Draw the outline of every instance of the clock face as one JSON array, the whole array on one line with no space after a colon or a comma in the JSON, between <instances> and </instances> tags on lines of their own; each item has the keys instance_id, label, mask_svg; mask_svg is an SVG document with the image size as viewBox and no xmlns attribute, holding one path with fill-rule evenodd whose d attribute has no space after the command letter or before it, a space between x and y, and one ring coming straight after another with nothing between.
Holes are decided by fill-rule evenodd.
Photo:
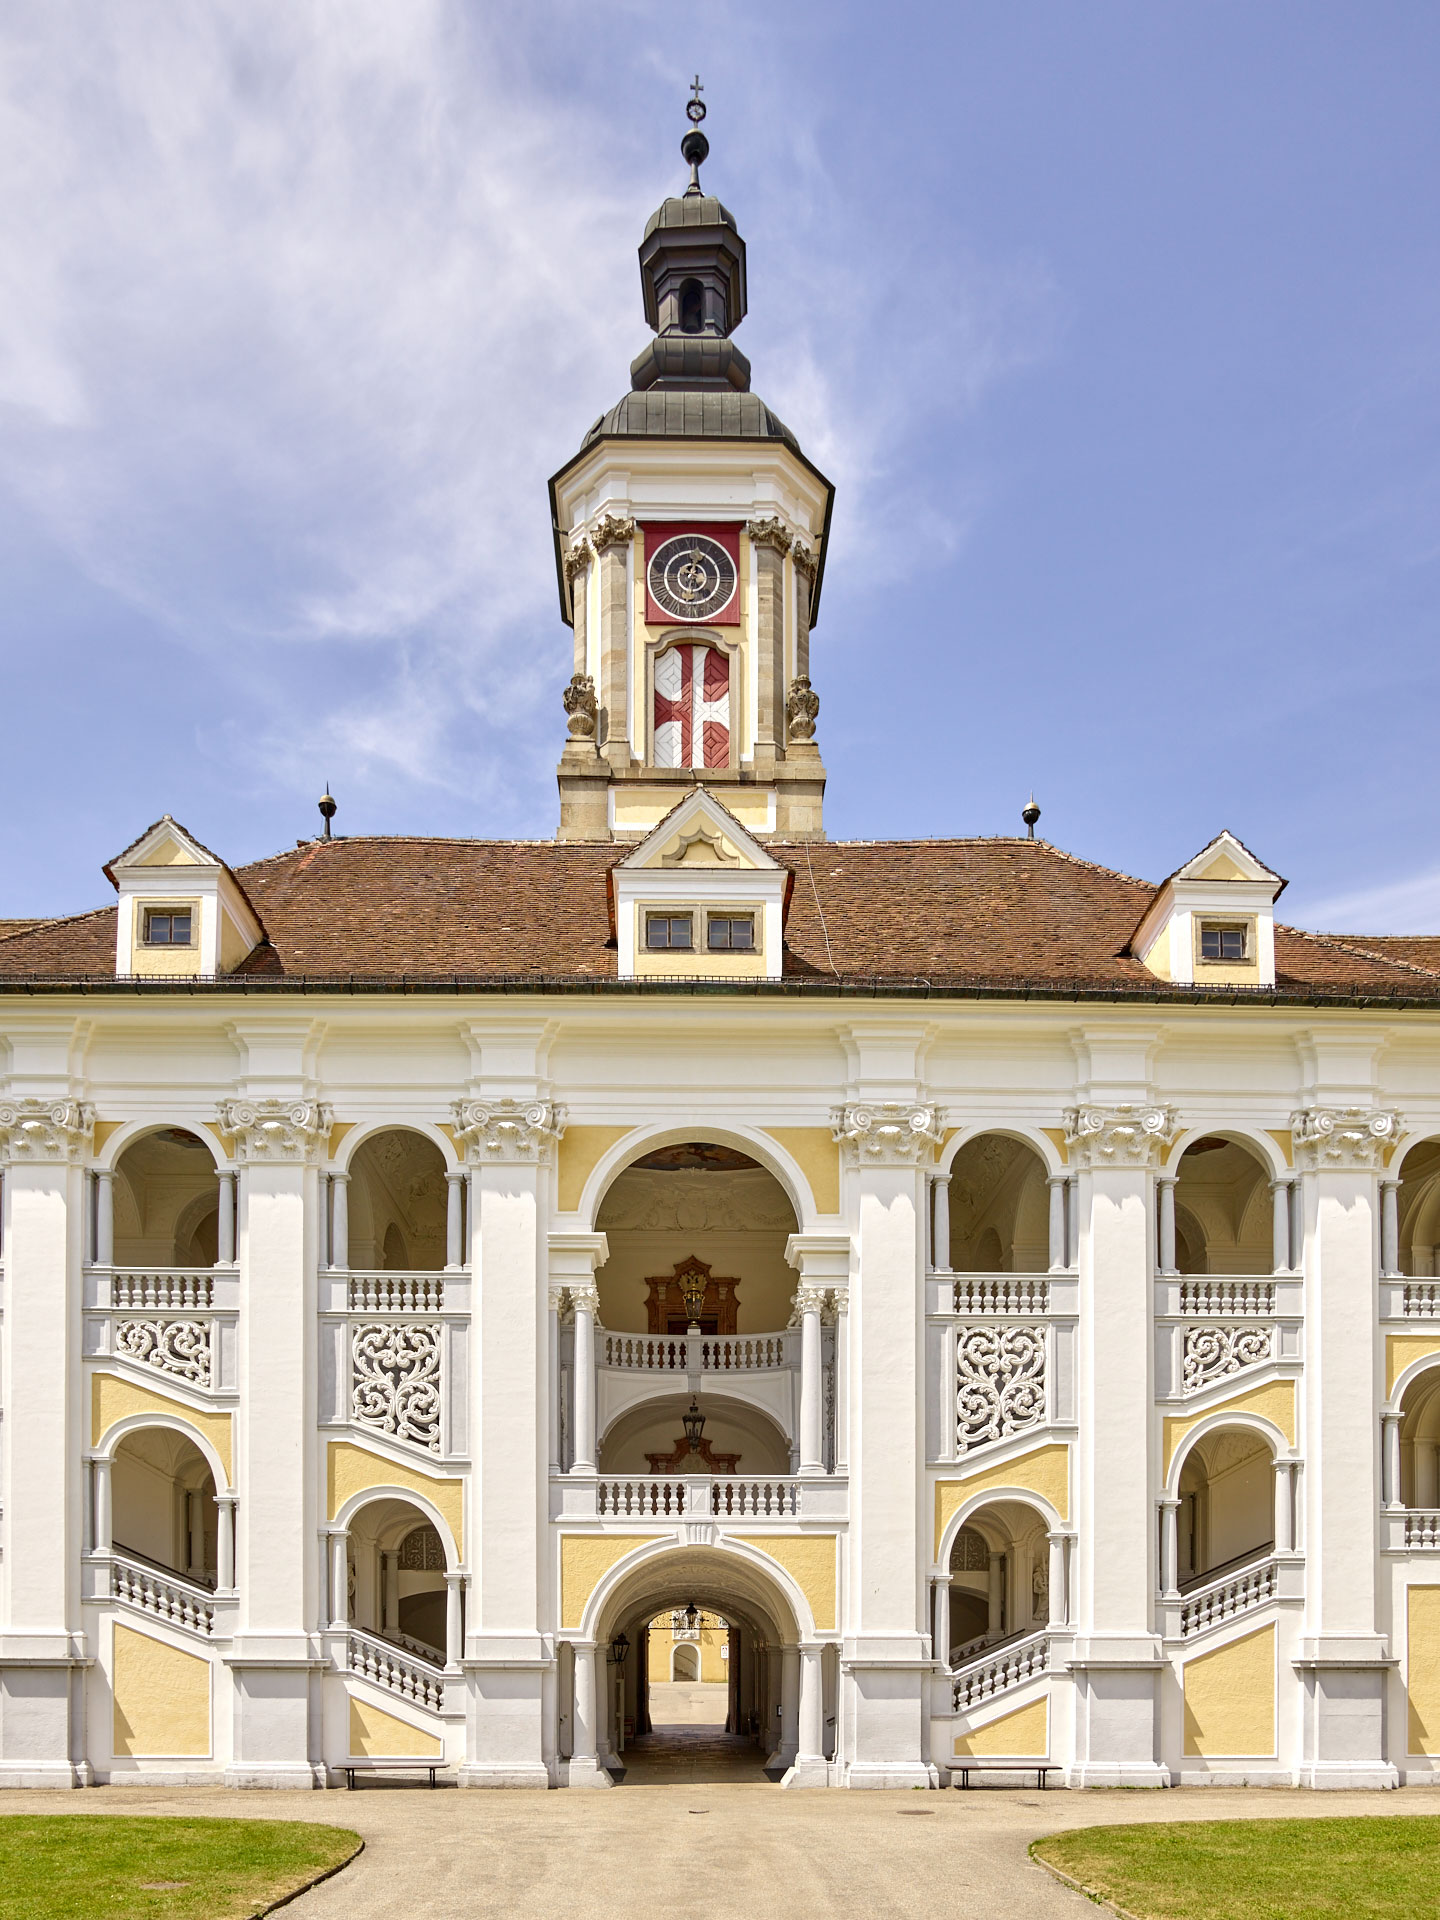
<instances>
[{"instance_id":1,"label":"clock face","mask_svg":"<svg viewBox=\"0 0 1440 1920\"><path fill-rule=\"evenodd\" d=\"M734 599L737 583L736 567L730 555L720 543L709 536L691 533L670 538L660 544L647 565L650 596L673 619L689 622L712 620Z\"/></svg>"}]
</instances>

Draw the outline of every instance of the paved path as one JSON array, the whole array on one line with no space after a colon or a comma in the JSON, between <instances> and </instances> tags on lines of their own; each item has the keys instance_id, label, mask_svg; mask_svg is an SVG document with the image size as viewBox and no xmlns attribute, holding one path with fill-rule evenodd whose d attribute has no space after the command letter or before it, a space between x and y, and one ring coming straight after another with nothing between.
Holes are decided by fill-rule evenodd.
<instances>
[{"instance_id":1,"label":"paved path","mask_svg":"<svg viewBox=\"0 0 1440 1920\"><path fill-rule=\"evenodd\" d=\"M1054 1881L1025 1855L1030 1840L1057 1829L1132 1821L1290 1816L1440 1814L1440 1792L1418 1788L1383 1794L1308 1794L1285 1791L1053 1792L977 1790L967 1793L780 1792L767 1784L689 1784L572 1793L425 1791L380 1784L354 1793L281 1793L105 1788L73 1793L0 1793L0 1812L139 1813L303 1818L353 1827L366 1836L366 1851L344 1872L284 1910L287 1920L600 1920L948 1920L1095 1920L1098 1908Z\"/></svg>"}]
</instances>

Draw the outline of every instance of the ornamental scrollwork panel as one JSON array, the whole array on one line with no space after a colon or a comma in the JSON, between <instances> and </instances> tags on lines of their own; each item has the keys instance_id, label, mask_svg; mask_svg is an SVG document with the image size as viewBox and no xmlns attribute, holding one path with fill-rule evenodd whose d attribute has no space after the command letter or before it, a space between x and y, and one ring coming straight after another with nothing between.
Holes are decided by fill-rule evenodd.
<instances>
[{"instance_id":1,"label":"ornamental scrollwork panel","mask_svg":"<svg viewBox=\"0 0 1440 1920\"><path fill-rule=\"evenodd\" d=\"M352 1333L351 1419L356 1423L439 1454L441 1446L442 1376L442 1327L437 1323L393 1322L356 1324Z\"/></svg>"},{"instance_id":2,"label":"ornamental scrollwork panel","mask_svg":"<svg viewBox=\"0 0 1440 1920\"><path fill-rule=\"evenodd\" d=\"M975 1448L1041 1426L1047 1418L1047 1327L1040 1325L972 1326L960 1328L956 1347L957 1391L957 1452L962 1455Z\"/></svg>"},{"instance_id":3,"label":"ornamental scrollwork panel","mask_svg":"<svg viewBox=\"0 0 1440 1920\"><path fill-rule=\"evenodd\" d=\"M153 1319L149 1320L120 1320L114 1328L114 1351L117 1356L147 1366L178 1380L206 1389L212 1385L213 1348L211 1324L206 1321L186 1319Z\"/></svg>"},{"instance_id":4,"label":"ornamental scrollwork panel","mask_svg":"<svg viewBox=\"0 0 1440 1920\"><path fill-rule=\"evenodd\" d=\"M1183 1330L1182 1363L1182 1392L1188 1395L1247 1367L1264 1363L1274 1358L1275 1328L1267 1326L1210 1324L1186 1326Z\"/></svg>"}]
</instances>

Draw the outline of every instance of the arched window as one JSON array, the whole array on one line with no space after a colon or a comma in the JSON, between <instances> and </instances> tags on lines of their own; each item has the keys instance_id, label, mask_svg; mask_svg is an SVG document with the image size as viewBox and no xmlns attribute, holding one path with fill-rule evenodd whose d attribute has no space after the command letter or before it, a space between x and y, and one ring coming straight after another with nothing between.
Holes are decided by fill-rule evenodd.
<instances>
[{"instance_id":1,"label":"arched window","mask_svg":"<svg viewBox=\"0 0 1440 1920\"><path fill-rule=\"evenodd\" d=\"M681 331L692 334L701 332L703 325L703 289L700 282L692 279L682 283L679 294Z\"/></svg>"},{"instance_id":2,"label":"arched window","mask_svg":"<svg viewBox=\"0 0 1440 1920\"><path fill-rule=\"evenodd\" d=\"M656 659L654 671L653 723L654 731L653 764L660 767L727 767L730 763L730 663L726 651L713 645L684 643L667 647Z\"/></svg>"}]
</instances>

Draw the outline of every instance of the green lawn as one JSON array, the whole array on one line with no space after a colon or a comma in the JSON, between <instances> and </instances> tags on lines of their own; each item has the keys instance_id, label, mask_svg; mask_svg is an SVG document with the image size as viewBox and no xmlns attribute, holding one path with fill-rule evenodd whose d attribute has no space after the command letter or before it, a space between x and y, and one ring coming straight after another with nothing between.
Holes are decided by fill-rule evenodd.
<instances>
[{"instance_id":1,"label":"green lawn","mask_svg":"<svg viewBox=\"0 0 1440 1920\"><path fill-rule=\"evenodd\" d=\"M20 1815L0 1817L0 1920L90 1920L91 1915L130 1920L243 1920L351 1858L363 1845L357 1833L331 1826L274 1820Z\"/></svg>"},{"instance_id":2,"label":"green lawn","mask_svg":"<svg viewBox=\"0 0 1440 1920\"><path fill-rule=\"evenodd\" d=\"M1440 1818L1423 1816L1158 1823L1084 1829L1048 1837L1033 1844L1031 1854L1077 1880L1087 1891L1144 1920L1350 1920L1408 1920L1440 1909Z\"/></svg>"}]
</instances>

